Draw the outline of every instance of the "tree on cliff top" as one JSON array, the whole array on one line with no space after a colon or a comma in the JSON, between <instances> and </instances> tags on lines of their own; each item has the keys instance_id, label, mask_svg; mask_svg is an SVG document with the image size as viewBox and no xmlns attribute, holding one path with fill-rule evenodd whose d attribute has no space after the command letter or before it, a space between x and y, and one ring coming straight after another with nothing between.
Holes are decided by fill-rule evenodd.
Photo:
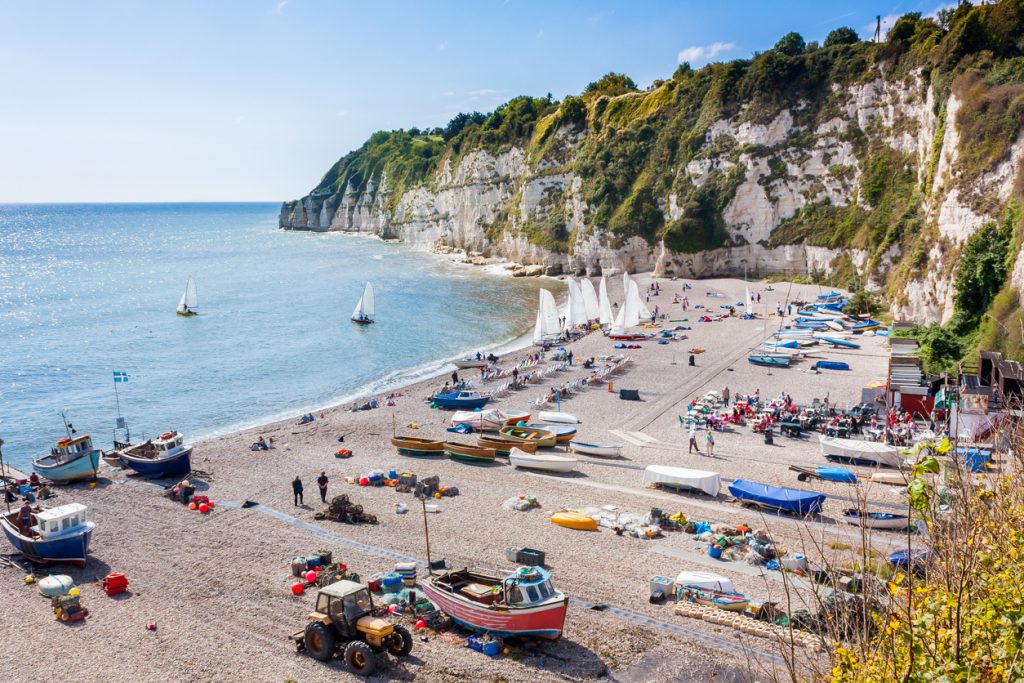
<instances>
[{"instance_id":1,"label":"tree on cliff top","mask_svg":"<svg viewBox=\"0 0 1024 683\"><path fill-rule=\"evenodd\" d=\"M831 47L837 45L841 45L854 44L860 41L858 34L852 28L846 27L840 27L830 32L824 42L824 47Z\"/></svg>"},{"instance_id":2,"label":"tree on cliff top","mask_svg":"<svg viewBox=\"0 0 1024 683\"><path fill-rule=\"evenodd\" d=\"M589 83L584 90L584 95L595 94L607 95L613 97L619 95L638 91L636 83L629 77L624 74L610 72L599 79L598 81Z\"/></svg>"},{"instance_id":3,"label":"tree on cliff top","mask_svg":"<svg viewBox=\"0 0 1024 683\"><path fill-rule=\"evenodd\" d=\"M783 36L775 45L774 50L783 54L790 56L796 56L804 53L806 49L806 44L804 39L798 32L790 32Z\"/></svg>"}]
</instances>

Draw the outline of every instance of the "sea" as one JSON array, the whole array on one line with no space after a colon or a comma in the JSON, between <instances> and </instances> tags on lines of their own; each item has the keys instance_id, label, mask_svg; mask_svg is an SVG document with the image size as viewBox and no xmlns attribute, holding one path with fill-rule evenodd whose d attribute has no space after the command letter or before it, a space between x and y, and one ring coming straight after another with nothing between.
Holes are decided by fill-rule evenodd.
<instances>
[{"instance_id":1,"label":"sea","mask_svg":"<svg viewBox=\"0 0 1024 683\"><path fill-rule=\"evenodd\" d=\"M487 349L508 350L521 346L535 316L539 280L510 278L371 237L279 230L277 202L160 204L0 205L0 435L4 460L23 471L65 434L65 418L79 434L90 433L98 447L111 448L118 415L126 420L134 442L176 428L192 441L339 404L451 371L450 360ZM366 281L374 283L377 323L362 327L349 321ZM197 283L199 316L187 318L174 314L190 275ZM114 372L127 374L127 381L114 383Z\"/></svg>"}]
</instances>

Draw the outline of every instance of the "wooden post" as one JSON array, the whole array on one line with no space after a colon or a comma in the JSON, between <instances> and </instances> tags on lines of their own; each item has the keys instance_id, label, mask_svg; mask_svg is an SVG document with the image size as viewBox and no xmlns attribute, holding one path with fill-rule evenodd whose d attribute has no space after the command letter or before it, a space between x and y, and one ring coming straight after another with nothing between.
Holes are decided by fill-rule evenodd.
<instances>
[{"instance_id":1,"label":"wooden post","mask_svg":"<svg viewBox=\"0 0 1024 683\"><path fill-rule=\"evenodd\" d=\"M426 500L425 496L420 496L423 517L427 559L428 565L428 574L432 575L433 571L431 557L427 516L425 505Z\"/></svg>"}]
</instances>

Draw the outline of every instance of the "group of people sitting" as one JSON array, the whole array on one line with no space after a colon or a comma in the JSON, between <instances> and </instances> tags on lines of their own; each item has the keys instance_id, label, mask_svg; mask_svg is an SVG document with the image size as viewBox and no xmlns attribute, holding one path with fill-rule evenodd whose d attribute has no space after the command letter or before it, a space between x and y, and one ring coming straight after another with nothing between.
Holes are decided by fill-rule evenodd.
<instances>
[{"instance_id":1,"label":"group of people sitting","mask_svg":"<svg viewBox=\"0 0 1024 683\"><path fill-rule=\"evenodd\" d=\"M312 413L302 415L296 422L296 425L304 425L315 422L315 417ZM321 418L323 417L323 413L321 411Z\"/></svg>"},{"instance_id":2,"label":"group of people sitting","mask_svg":"<svg viewBox=\"0 0 1024 683\"><path fill-rule=\"evenodd\" d=\"M273 437L269 437L266 441L261 434L256 442L252 443L249 449L253 451L264 450L271 450L274 446L274 442Z\"/></svg>"}]
</instances>

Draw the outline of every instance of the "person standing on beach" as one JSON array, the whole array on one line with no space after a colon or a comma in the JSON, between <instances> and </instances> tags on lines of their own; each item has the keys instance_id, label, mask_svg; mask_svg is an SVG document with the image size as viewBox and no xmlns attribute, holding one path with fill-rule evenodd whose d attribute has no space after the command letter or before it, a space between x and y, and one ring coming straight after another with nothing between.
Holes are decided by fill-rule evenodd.
<instances>
[{"instance_id":1,"label":"person standing on beach","mask_svg":"<svg viewBox=\"0 0 1024 683\"><path fill-rule=\"evenodd\" d=\"M323 503L327 503L326 502L327 489L329 480L325 472L323 470L320 475L316 481L318 485L320 496Z\"/></svg>"},{"instance_id":2,"label":"person standing on beach","mask_svg":"<svg viewBox=\"0 0 1024 683\"><path fill-rule=\"evenodd\" d=\"M459 379L458 375L457 370L452 373L451 377L453 386L457 386L459 383Z\"/></svg>"},{"instance_id":3,"label":"person standing on beach","mask_svg":"<svg viewBox=\"0 0 1024 683\"><path fill-rule=\"evenodd\" d=\"M722 394L724 405L728 407L730 399L730 389L726 386L723 390Z\"/></svg>"},{"instance_id":4,"label":"person standing on beach","mask_svg":"<svg viewBox=\"0 0 1024 683\"><path fill-rule=\"evenodd\" d=\"M708 430L706 437L707 447L707 454L709 457L713 456L714 443L714 438L711 430Z\"/></svg>"},{"instance_id":5,"label":"person standing on beach","mask_svg":"<svg viewBox=\"0 0 1024 683\"><path fill-rule=\"evenodd\" d=\"M292 483L294 501L294 505L298 506L303 503L303 485L299 476L296 476Z\"/></svg>"},{"instance_id":6,"label":"person standing on beach","mask_svg":"<svg viewBox=\"0 0 1024 683\"><path fill-rule=\"evenodd\" d=\"M692 453L695 449L699 455L700 453L699 446L697 440L696 429L694 425L691 425L689 433L689 449L688 453Z\"/></svg>"},{"instance_id":7,"label":"person standing on beach","mask_svg":"<svg viewBox=\"0 0 1024 683\"><path fill-rule=\"evenodd\" d=\"M573 365L573 359L574 355L572 351L570 350L567 355L568 364L571 366Z\"/></svg>"}]
</instances>

